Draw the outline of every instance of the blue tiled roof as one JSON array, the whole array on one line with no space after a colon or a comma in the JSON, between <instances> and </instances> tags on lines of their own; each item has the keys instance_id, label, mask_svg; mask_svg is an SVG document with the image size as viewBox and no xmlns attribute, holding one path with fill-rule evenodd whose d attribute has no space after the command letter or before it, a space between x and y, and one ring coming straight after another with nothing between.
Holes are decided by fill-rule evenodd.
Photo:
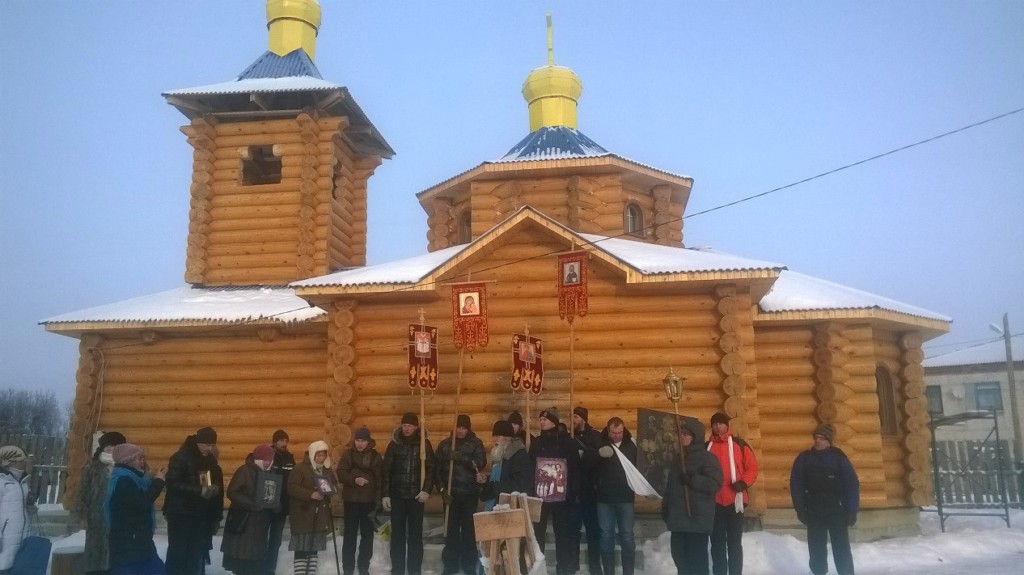
<instances>
[{"instance_id":1,"label":"blue tiled roof","mask_svg":"<svg viewBox=\"0 0 1024 575\"><path fill-rule=\"evenodd\" d=\"M277 78L307 76L322 79L321 75L313 62L303 49L299 48L282 57L268 51L261 56L239 75L238 80L266 78Z\"/></svg>"},{"instance_id":2,"label":"blue tiled roof","mask_svg":"<svg viewBox=\"0 0 1024 575\"><path fill-rule=\"evenodd\" d=\"M505 162L556 159L578 157L595 157L609 155L608 151L585 135L577 130L569 127L559 126L555 127L543 127L531 133L495 162Z\"/></svg>"}]
</instances>

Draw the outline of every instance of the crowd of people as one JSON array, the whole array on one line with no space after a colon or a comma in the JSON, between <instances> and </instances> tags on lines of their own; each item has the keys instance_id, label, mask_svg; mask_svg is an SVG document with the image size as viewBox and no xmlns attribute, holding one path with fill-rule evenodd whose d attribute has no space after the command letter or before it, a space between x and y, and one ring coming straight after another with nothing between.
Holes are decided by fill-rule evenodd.
<instances>
[{"instance_id":1,"label":"crowd of people","mask_svg":"<svg viewBox=\"0 0 1024 575\"><path fill-rule=\"evenodd\" d=\"M143 449L118 432L102 433L80 479L74 510L86 528L84 565L88 573L203 575L216 537L222 528L223 569L239 575L273 575L277 566L286 521L290 527L289 550L293 552L293 574L316 574L318 554L334 534L330 497L340 496L344 512L341 561L343 575L368 575L379 510L391 516L391 575L418 575L422 572L424 507L434 491L442 497L445 510L441 575L474 574L481 569L472 516L480 506L491 511L500 493L527 493L544 499L535 531L543 553L549 521L554 535L553 561L557 575L572 575L580 569L582 535L586 533L588 572L594 575L633 575L637 552L634 534L637 446L622 418L612 417L600 431L590 425L588 409L575 407L568 427L553 407L538 414L539 434L526 438L523 418L517 411L493 423L490 448L474 433L469 415L459 414L452 434L440 438L435 449L415 413L405 413L381 454L367 427L360 428L334 468L326 441L313 441L297 464L284 429L273 432L270 443L256 446L232 476L226 490L217 454L217 431L207 426L186 437L165 468L150 469ZM705 425L691 417L680 417L679 446L662 490L662 517L670 534L671 554L679 574L742 575L745 508L759 468L751 446L731 433L727 414L717 412L711 419L711 436L705 441ZM854 574L848 529L857 522L859 483L849 458L833 444L835 429L827 423L814 429L812 447L798 455L792 467L790 485L794 510L806 528L811 573L826 574L829 539L839 575ZM28 457L18 446L0 447L0 575L10 570L28 526L27 508L35 501L26 485ZM157 498L165 492L163 511L167 526L167 560L161 560L154 543ZM231 504L224 518L225 496Z\"/></svg>"}]
</instances>

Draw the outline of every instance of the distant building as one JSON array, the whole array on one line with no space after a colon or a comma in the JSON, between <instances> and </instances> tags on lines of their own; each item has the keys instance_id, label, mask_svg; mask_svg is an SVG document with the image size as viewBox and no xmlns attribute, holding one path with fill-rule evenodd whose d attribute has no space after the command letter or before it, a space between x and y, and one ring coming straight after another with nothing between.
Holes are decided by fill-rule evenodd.
<instances>
[{"instance_id":1,"label":"distant building","mask_svg":"<svg viewBox=\"0 0 1024 575\"><path fill-rule=\"evenodd\" d=\"M996 409L1001 439L1006 439L1011 450L1013 446L1013 425L1004 340L1000 339L993 342L936 356L924 360L926 392L930 413L945 415L952 415L970 411L983 411ZM937 440L964 440L977 441L984 440L992 429L991 420L981 419L939 428L936 435ZM1018 388L1018 403L1016 412L1019 417L1024 407L1024 392L1020 389L1024 382L1024 333L1011 338L1015 378Z\"/></svg>"}]
</instances>

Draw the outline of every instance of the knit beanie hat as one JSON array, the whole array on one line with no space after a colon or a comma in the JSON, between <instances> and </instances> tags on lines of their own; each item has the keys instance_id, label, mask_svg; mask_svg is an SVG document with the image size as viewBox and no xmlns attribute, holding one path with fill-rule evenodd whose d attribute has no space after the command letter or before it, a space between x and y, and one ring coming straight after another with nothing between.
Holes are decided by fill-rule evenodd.
<instances>
[{"instance_id":1,"label":"knit beanie hat","mask_svg":"<svg viewBox=\"0 0 1024 575\"><path fill-rule=\"evenodd\" d=\"M102 450L108 447L119 445L127 442L126 438L122 433L114 431L116 432L109 432L105 433L99 438L98 443L99 449Z\"/></svg>"},{"instance_id":2,"label":"knit beanie hat","mask_svg":"<svg viewBox=\"0 0 1024 575\"><path fill-rule=\"evenodd\" d=\"M514 437L514 432L511 421L499 420L494 423L492 435L496 437Z\"/></svg>"},{"instance_id":3,"label":"knit beanie hat","mask_svg":"<svg viewBox=\"0 0 1024 575\"><path fill-rule=\"evenodd\" d=\"M364 426L356 430L354 437L354 439L359 440L369 441L371 439L371 435L369 429Z\"/></svg>"},{"instance_id":4,"label":"knit beanie hat","mask_svg":"<svg viewBox=\"0 0 1024 575\"><path fill-rule=\"evenodd\" d=\"M143 454L143 449L137 445L126 443L122 443L113 447L111 454L116 464L124 464L132 461L139 457Z\"/></svg>"},{"instance_id":5,"label":"knit beanie hat","mask_svg":"<svg viewBox=\"0 0 1024 575\"><path fill-rule=\"evenodd\" d=\"M261 444L254 449L252 453L254 460L263 461L273 461L274 457L274 450L269 444Z\"/></svg>"},{"instance_id":6,"label":"knit beanie hat","mask_svg":"<svg viewBox=\"0 0 1024 575\"><path fill-rule=\"evenodd\" d=\"M522 415L518 411L514 411L509 414L507 420L508 422L515 425L519 425L521 427L525 424Z\"/></svg>"},{"instance_id":7,"label":"knit beanie hat","mask_svg":"<svg viewBox=\"0 0 1024 575\"><path fill-rule=\"evenodd\" d=\"M288 433L282 429L278 429L273 433L272 438L272 443L276 443L282 439L286 440L290 439Z\"/></svg>"},{"instance_id":8,"label":"knit beanie hat","mask_svg":"<svg viewBox=\"0 0 1024 575\"><path fill-rule=\"evenodd\" d=\"M456 427L466 428L467 429L471 429L471 420L469 416L465 414L461 414L457 416Z\"/></svg>"},{"instance_id":9,"label":"knit beanie hat","mask_svg":"<svg viewBox=\"0 0 1024 575\"><path fill-rule=\"evenodd\" d=\"M27 456L21 448L11 445L0 447L0 467L6 467L11 463L20 462L26 460Z\"/></svg>"},{"instance_id":10,"label":"knit beanie hat","mask_svg":"<svg viewBox=\"0 0 1024 575\"><path fill-rule=\"evenodd\" d=\"M821 436L825 438L831 445L834 439L835 433L835 429L833 425L829 423L823 423L815 428L812 436Z\"/></svg>"},{"instance_id":11,"label":"knit beanie hat","mask_svg":"<svg viewBox=\"0 0 1024 575\"><path fill-rule=\"evenodd\" d=\"M589 413L587 408L580 406L578 406L573 409L573 414L578 416L585 421L588 421L588 413Z\"/></svg>"},{"instance_id":12,"label":"knit beanie hat","mask_svg":"<svg viewBox=\"0 0 1024 575\"><path fill-rule=\"evenodd\" d=\"M559 422L559 415L556 407L551 407L540 412L539 417L547 419L553 423L557 425Z\"/></svg>"},{"instance_id":13,"label":"knit beanie hat","mask_svg":"<svg viewBox=\"0 0 1024 575\"><path fill-rule=\"evenodd\" d=\"M720 423L728 424L730 420L729 416L722 412L716 412L711 418L711 424Z\"/></svg>"},{"instance_id":14,"label":"knit beanie hat","mask_svg":"<svg viewBox=\"0 0 1024 575\"><path fill-rule=\"evenodd\" d=\"M211 427L205 427L198 430L196 434L196 442L202 444L217 444L217 432Z\"/></svg>"},{"instance_id":15,"label":"knit beanie hat","mask_svg":"<svg viewBox=\"0 0 1024 575\"><path fill-rule=\"evenodd\" d=\"M406 412L403 416L401 420L401 424L409 424L417 426L419 425L418 421L418 417L415 413L411 412Z\"/></svg>"}]
</instances>

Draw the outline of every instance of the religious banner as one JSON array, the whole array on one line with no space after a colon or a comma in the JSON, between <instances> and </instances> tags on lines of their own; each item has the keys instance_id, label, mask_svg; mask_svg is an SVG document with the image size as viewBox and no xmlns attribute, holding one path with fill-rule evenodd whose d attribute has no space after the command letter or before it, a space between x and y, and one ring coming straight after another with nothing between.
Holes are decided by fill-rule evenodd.
<instances>
[{"instance_id":1,"label":"religious banner","mask_svg":"<svg viewBox=\"0 0 1024 575\"><path fill-rule=\"evenodd\" d=\"M559 317L568 320L571 325L575 316L584 317L588 310L587 281L587 251L578 251L558 255L557 261L559 308Z\"/></svg>"},{"instance_id":2,"label":"religious banner","mask_svg":"<svg viewBox=\"0 0 1024 575\"><path fill-rule=\"evenodd\" d=\"M489 341L487 320L485 283L463 283L452 285L453 325L453 344L458 349L462 349L464 345L466 350L472 352L477 346L485 347Z\"/></svg>"},{"instance_id":3,"label":"religious banner","mask_svg":"<svg viewBox=\"0 0 1024 575\"><path fill-rule=\"evenodd\" d=\"M542 356L542 343L540 339L521 334L513 334L512 339L513 369L511 380L511 387L515 390L523 390L536 394L540 394L542 388L544 371Z\"/></svg>"},{"instance_id":4,"label":"religious banner","mask_svg":"<svg viewBox=\"0 0 1024 575\"><path fill-rule=\"evenodd\" d=\"M437 328L433 326L410 324L409 329L408 355L409 387L416 389L435 389L438 381Z\"/></svg>"}]
</instances>

